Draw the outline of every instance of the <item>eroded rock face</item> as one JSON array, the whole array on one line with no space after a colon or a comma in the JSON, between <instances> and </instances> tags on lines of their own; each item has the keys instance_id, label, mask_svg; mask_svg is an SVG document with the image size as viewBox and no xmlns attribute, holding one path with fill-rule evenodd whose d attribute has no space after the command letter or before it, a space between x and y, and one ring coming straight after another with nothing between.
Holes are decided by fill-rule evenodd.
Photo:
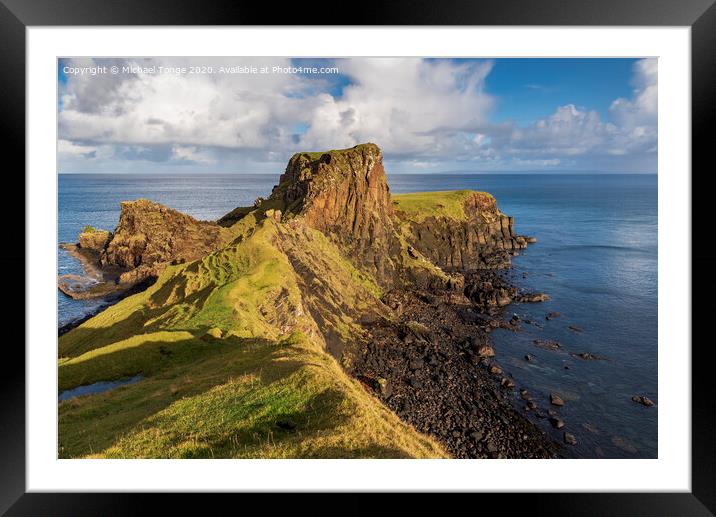
<instances>
[{"instance_id":1,"label":"eroded rock face","mask_svg":"<svg viewBox=\"0 0 716 517\"><path fill-rule=\"evenodd\" d=\"M129 269L119 278L122 283L134 283L156 275L169 263L179 263L200 258L217 249L227 242L227 230L212 222L198 221L190 216L156 203L143 199L121 202L121 213L118 225L111 238L101 253L100 262L103 267L114 266Z\"/></svg>"},{"instance_id":2,"label":"eroded rock face","mask_svg":"<svg viewBox=\"0 0 716 517\"><path fill-rule=\"evenodd\" d=\"M78 239L78 244L81 249L93 251L99 253L101 253L111 238L111 233L105 230L96 230L92 231L86 231L79 234Z\"/></svg>"},{"instance_id":3,"label":"eroded rock face","mask_svg":"<svg viewBox=\"0 0 716 517\"><path fill-rule=\"evenodd\" d=\"M303 216L308 225L322 232L338 243L345 252L360 268L369 272L383 285L393 285L409 273L404 258L407 247L400 239L382 161L382 153L376 144L363 144L350 149L325 153L300 153L292 157L279 183L273 190L270 201L281 200L288 213Z\"/></svg>"},{"instance_id":4,"label":"eroded rock face","mask_svg":"<svg viewBox=\"0 0 716 517\"><path fill-rule=\"evenodd\" d=\"M509 267L511 263L510 256L512 252L527 247L528 238L514 234L513 228L514 219L500 212L493 196L480 192L475 192L465 198L463 205L465 221L445 216L430 216L418 221L403 219L403 223L407 228L406 237L409 243L439 266L444 268L475 269L487 269ZM396 215L401 219L403 214L397 210Z\"/></svg>"}]
</instances>

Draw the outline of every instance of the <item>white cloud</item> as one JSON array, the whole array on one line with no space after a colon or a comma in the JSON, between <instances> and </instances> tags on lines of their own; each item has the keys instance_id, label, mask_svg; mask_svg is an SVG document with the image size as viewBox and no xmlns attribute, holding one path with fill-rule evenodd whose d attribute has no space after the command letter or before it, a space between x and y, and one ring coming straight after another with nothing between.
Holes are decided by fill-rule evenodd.
<instances>
[{"instance_id":1,"label":"white cloud","mask_svg":"<svg viewBox=\"0 0 716 517\"><path fill-rule=\"evenodd\" d=\"M657 58L638 60L635 65L635 72L632 81L634 88L634 94L632 99L619 98L614 101L610 108L610 114L616 122L625 128L632 128L653 126L657 125L658 101L658 63Z\"/></svg>"},{"instance_id":2,"label":"white cloud","mask_svg":"<svg viewBox=\"0 0 716 517\"><path fill-rule=\"evenodd\" d=\"M613 100L606 121L595 111L569 103L559 107L549 116L523 128L512 122L490 123L490 115L496 99L485 91L485 83L494 63L483 60L426 60L414 58L336 60L342 76L351 79L338 96L334 77L310 77L288 74L198 74L144 73L70 77L61 90L59 161L62 168L96 166L105 158L123 169L137 167L136 163L178 165L251 170L252 164L271 163L271 168L284 162L296 150L348 147L368 140L380 144L389 160L417 168L432 169L438 164L468 162L472 168L547 168L635 157L655 164L657 136L657 60L646 59L635 62L631 97ZM170 66L288 66L291 60L280 58L160 58L150 59L111 60L113 65ZM110 64L109 60L69 60L68 65Z\"/></svg>"},{"instance_id":3,"label":"white cloud","mask_svg":"<svg viewBox=\"0 0 716 517\"><path fill-rule=\"evenodd\" d=\"M91 159L93 160L112 157L113 151L111 146L106 146L84 145L63 139L59 139L57 147L58 154L60 158L68 158L66 157L77 158Z\"/></svg>"},{"instance_id":4,"label":"white cloud","mask_svg":"<svg viewBox=\"0 0 716 517\"><path fill-rule=\"evenodd\" d=\"M321 96L310 120L310 128L301 139L301 144L311 148L321 148L331 141L333 147L347 147L369 140L379 143L387 153L398 155L444 156L450 149L449 134L465 129L484 125L495 100L484 92L484 82L492 67L492 63L487 61L464 63L397 58L395 59L349 60L341 64L341 71L350 77L355 83L345 88L343 96L337 99L329 95Z\"/></svg>"},{"instance_id":5,"label":"white cloud","mask_svg":"<svg viewBox=\"0 0 716 517\"><path fill-rule=\"evenodd\" d=\"M619 98L612 102L609 111L610 121L602 120L598 112L569 104L558 107L551 116L536 121L528 127L522 128L513 123L509 130L495 131L491 140L495 161L520 167L527 166L537 166L544 168L572 163L579 158L584 162L595 164L603 163L609 157L636 157L651 164L650 168L654 170L656 165L657 123L657 61L653 59L643 59L635 63L632 83L634 90L632 99Z\"/></svg>"},{"instance_id":6,"label":"white cloud","mask_svg":"<svg viewBox=\"0 0 716 517\"><path fill-rule=\"evenodd\" d=\"M208 152L199 150L194 146L182 146L176 145L172 147L172 154L171 159L179 161L185 161L208 165L216 163L216 159Z\"/></svg>"}]
</instances>

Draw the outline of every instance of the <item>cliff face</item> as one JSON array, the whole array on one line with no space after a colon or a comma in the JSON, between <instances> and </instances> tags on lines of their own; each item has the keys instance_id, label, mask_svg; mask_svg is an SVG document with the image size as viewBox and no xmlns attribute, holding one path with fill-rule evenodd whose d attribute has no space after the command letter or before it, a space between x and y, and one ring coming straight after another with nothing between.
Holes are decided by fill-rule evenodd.
<instances>
[{"instance_id":1,"label":"cliff face","mask_svg":"<svg viewBox=\"0 0 716 517\"><path fill-rule=\"evenodd\" d=\"M395 211L403 229L407 241L424 255L442 268L455 268L467 270L509 267L511 253L524 247L535 239L514 234L514 219L500 212L493 196L483 192L457 191L425 194L421 193L395 196L394 201Z\"/></svg>"},{"instance_id":2,"label":"cliff face","mask_svg":"<svg viewBox=\"0 0 716 517\"><path fill-rule=\"evenodd\" d=\"M309 226L322 232L331 238L358 267L374 276L383 285L393 285L405 280L427 283L439 280L431 278L430 267L415 267L416 258L408 255L408 246L402 239L398 229L398 222L392 209L390 191L387 183L380 149L374 144L364 144L349 149L319 153L300 153L292 157L278 185L274 187L268 203L278 203L283 206L287 216L302 216Z\"/></svg>"},{"instance_id":3,"label":"cliff face","mask_svg":"<svg viewBox=\"0 0 716 517\"><path fill-rule=\"evenodd\" d=\"M371 274L384 286L412 283L423 285L450 281L430 270L430 266L460 269L483 269L509 266L511 252L526 247L528 239L513 232L513 219L500 212L493 196L486 193L469 191L419 193L391 196L382 162L382 153L375 144L363 144L350 149L320 153L302 153L293 155L266 205L282 207L288 216L301 215L308 225L330 236L359 267Z\"/></svg>"},{"instance_id":4,"label":"cliff face","mask_svg":"<svg viewBox=\"0 0 716 517\"><path fill-rule=\"evenodd\" d=\"M115 266L131 270L120 277L120 283L137 282L158 274L169 262L179 263L198 259L219 248L228 241L227 230L212 222L199 221L187 215L159 204L143 199L121 202L121 212L118 226L101 252L100 262L103 267Z\"/></svg>"}]
</instances>

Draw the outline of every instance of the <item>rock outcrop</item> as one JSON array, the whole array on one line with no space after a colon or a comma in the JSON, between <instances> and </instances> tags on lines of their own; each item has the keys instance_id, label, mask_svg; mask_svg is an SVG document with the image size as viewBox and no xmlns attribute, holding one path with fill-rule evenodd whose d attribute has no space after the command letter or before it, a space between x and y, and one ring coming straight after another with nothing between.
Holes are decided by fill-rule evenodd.
<instances>
[{"instance_id":1,"label":"rock outcrop","mask_svg":"<svg viewBox=\"0 0 716 517\"><path fill-rule=\"evenodd\" d=\"M93 251L97 253L101 253L111 238L111 232L104 230L93 230L86 230L79 234L78 239L78 245L80 249Z\"/></svg>"},{"instance_id":2,"label":"rock outcrop","mask_svg":"<svg viewBox=\"0 0 716 517\"><path fill-rule=\"evenodd\" d=\"M494 197L487 193L467 191L421 193L392 196L387 182L380 148L369 142L352 148L318 153L297 153L290 159L284 173L268 199L258 198L253 207L239 207L218 220L219 225L229 227L251 213L273 210L284 220L299 216L311 227L320 231L334 241L359 268L372 276L384 287L458 285L460 280L446 275L445 271L510 267L511 255L534 240L514 233L512 218L499 211Z\"/></svg>"},{"instance_id":3,"label":"rock outcrop","mask_svg":"<svg viewBox=\"0 0 716 517\"><path fill-rule=\"evenodd\" d=\"M400 234L398 221L394 214L380 150L376 144L368 143L343 150L320 153L300 153L293 156L266 204L283 208L284 217L301 216L309 226L329 236L360 269L372 275L382 286L391 286L407 282L426 284L449 281L445 275L422 257L408 252L409 247Z\"/></svg>"},{"instance_id":4,"label":"rock outcrop","mask_svg":"<svg viewBox=\"0 0 716 517\"><path fill-rule=\"evenodd\" d=\"M135 283L157 275L168 263L182 263L200 258L218 249L228 241L228 231L214 222L199 221L178 211L145 199L122 202L119 223L101 254L100 262L103 267L116 266L129 270L120 277L120 283Z\"/></svg>"},{"instance_id":5,"label":"rock outcrop","mask_svg":"<svg viewBox=\"0 0 716 517\"><path fill-rule=\"evenodd\" d=\"M430 199L424 199L422 193L396 196L396 213L402 224L407 241L424 255L442 268L455 268L464 270L509 267L511 254L524 247L534 239L514 234L514 219L500 212L493 196L487 193L470 191L432 193ZM417 197L421 210L417 210L413 207Z\"/></svg>"},{"instance_id":6,"label":"rock outcrop","mask_svg":"<svg viewBox=\"0 0 716 517\"><path fill-rule=\"evenodd\" d=\"M213 222L199 221L187 215L154 202L143 199L135 200L122 202L119 222L114 232L103 230L86 230L79 234L77 244L64 244L60 246L82 263L86 275L64 275L58 278L58 289L68 296L77 299L104 298L119 298L151 283L167 265L196 260L226 245L230 239L231 231Z\"/></svg>"}]
</instances>

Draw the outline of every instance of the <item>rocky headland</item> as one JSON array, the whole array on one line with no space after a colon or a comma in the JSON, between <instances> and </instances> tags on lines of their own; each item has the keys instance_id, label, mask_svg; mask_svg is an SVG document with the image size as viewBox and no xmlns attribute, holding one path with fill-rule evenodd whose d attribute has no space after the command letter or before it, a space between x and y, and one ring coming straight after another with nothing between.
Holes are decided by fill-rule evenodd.
<instances>
[{"instance_id":1,"label":"rocky headland","mask_svg":"<svg viewBox=\"0 0 716 517\"><path fill-rule=\"evenodd\" d=\"M509 394L516 384L499 363L499 352L490 343L489 334L494 327L516 328L516 321L505 321L502 309L511 302L540 302L547 295L523 292L500 273L511 265L511 257L536 239L514 233L514 220L499 210L495 198L485 192L462 191L391 195L378 146L366 143L350 149L293 155L272 194L248 207L239 207L215 222L205 222L144 199L122 203L119 224L113 232L84 232L70 248L95 277L90 287L69 289L60 278L60 289L71 297L100 296L132 289L143 289L60 337L60 379L65 388L111 377L171 372L176 356L167 343L161 344L160 364L136 360L125 368L101 364L91 376L72 363L104 347L115 347L132 340L159 342L174 334L202 349L205 343L226 346L226 354L241 353L236 347L245 342L290 343L291 360L298 368L330 386L339 406L354 407L351 417L325 421L337 409L323 410L320 430L301 410L287 418L268 401L263 414L278 416L262 424L293 445L300 430L304 441L346 432L363 446L343 444L318 454L304 443L285 455L312 456L422 457L427 456L544 458L556 455L556 445L511 405ZM107 455L124 457L136 451L146 420L124 430L137 439L107 436ZM277 381L265 372L281 368L269 360L258 378L258 389L270 389ZM65 439L67 456L82 455L83 448ZM239 439L232 447L221 442L232 458L244 444ZM149 379L126 388L128 393L141 390ZM79 412L66 408L73 422L83 421ZM259 458L270 454L259 445L251 451ZM350 433L343 424L346 418L353 423ZM325 366L333 360L339 368Z\"/></svg>"}]
</instances>

